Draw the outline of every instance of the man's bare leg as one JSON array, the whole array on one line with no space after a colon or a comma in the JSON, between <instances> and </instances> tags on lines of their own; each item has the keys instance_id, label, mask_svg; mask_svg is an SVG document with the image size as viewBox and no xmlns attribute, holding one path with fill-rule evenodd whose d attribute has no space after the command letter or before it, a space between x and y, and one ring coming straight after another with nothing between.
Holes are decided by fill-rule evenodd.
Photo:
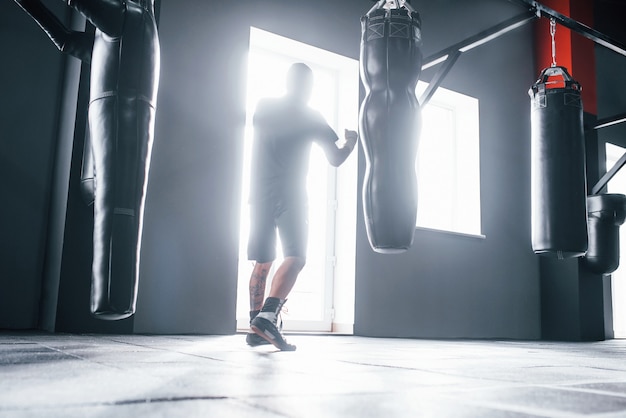
<instances>
[{"instance_id":1,"label":"man's bare leg","mask_svg":"<svg viewBox=\"0 0 626 418\"><path fill-rule=\"evenodd\" d=\"M250 323L258 315L263 305L267 278L273 262L272 261L264 263L256 262L250 277L249 286L250 308ZM246 335L246 343L253 347L261 345L268 344L268 341L253 332L251 332Z\"/></svg>"},{"instance_id":2,"label":"man's bare leg","mask_svg":"<svg viewBox=\"0 0 626 418\"><path fill-rule=\"evenodd\" d=\"M250 306L250 311L260 311L263 305L265 293L267 277L273 262L262 263L256 262L251 275L249 284Z\"/></svg>"},{"instance_id":3,"label":"man's bare leg","mask_svg":"<svg viewBox=\"0 0 626 418\"><path fill-rule=\"evenodd\" d=\"M305 264L305 259L298 257L286 257L278 269L272 281L269 297L274 297L282 300L287 298L288 295L294 286L298 276Z\"/></svg>"}]
</instances>

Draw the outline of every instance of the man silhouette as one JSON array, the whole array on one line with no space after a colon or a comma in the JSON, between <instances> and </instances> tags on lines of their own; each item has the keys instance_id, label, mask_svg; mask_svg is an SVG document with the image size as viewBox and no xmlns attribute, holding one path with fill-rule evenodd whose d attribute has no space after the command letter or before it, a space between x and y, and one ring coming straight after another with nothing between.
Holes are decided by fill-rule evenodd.
<instances>
[{"instance_id":1,"label":"man silhouette","mask_svg":"<svg viewBox=\"0 0 626 418\"><path fill-rule=\"evenodd\" d=\"M281 350L293 351L296 347L287 343L277 326L277 317L306 261L307 239L308 234L306 181L311 146L315 142L322 148L329 163L336 167L340 166L352 152L358 137L355 131L345 130L345 143L341 146L337 145L338 136L319 113L308 106L313 86L313 74L310 68L301 62L290 66L286 79L287 94L281 98L260 100L254 116L254 139L252 159L250 205L251 211L251 227L248 248L248 259L256 261L250 280L251 333L246 336L247 344L254 346L269 342ZM268 298L263 302L267 276L276 255L276 229L280 235L284 258L272 281Z\"/></svg>"}]
</instances>

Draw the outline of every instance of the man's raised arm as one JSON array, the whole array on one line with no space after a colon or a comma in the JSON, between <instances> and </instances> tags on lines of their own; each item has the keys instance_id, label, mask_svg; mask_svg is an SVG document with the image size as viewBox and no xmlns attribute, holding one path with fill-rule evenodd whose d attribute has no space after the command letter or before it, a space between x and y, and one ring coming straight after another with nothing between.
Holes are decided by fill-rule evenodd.
<instances>
[{"instance_id":1,"label":"man's raised arm","mask_svg":"<svg viewBox=\"0 0 626 418\"><path fill-rule=\"evenodd\" d=\"M332 166L339 167L348 157L354 148L358 139L358 135L356 131L348 130L346 129L344 134L345 138L345 142L342 147L337 146L336 143L320 142L320 145L324 151L327 159Z\"/></svg>"}]
</instances>

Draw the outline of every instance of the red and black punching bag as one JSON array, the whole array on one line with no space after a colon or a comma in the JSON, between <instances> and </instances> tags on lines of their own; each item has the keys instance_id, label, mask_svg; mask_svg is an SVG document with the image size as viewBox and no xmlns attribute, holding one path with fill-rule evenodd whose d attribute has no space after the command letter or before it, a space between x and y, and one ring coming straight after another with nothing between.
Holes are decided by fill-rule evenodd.
<instances>
[{"instance_id":1,"label":"red and black punching bag","mask_svg":"<svg viewBox=\"0 0 626 418\"><path fill-rule=\"evenodd\" d=\"M406 251L412 244L416 225L417 205L417 182L415 168L420 122L420 111L415 89L422 67L421 38L421 21L418 12L401 9L374 9L361 19L362 29L360 56L360 72L366 95L361 105L359 119L360 136L366 159L366 168L362 195L367 235L372 249L380 253L390 253Z\"/></svg>"},{"instance_id":2,"label":"red and black punching bag","mask_svg":"<svg viewBox=\"0 0 626 418\"><path fill-rule=\"evenodd\" d=\"M588 245L587 226L585 152L581 87L569 74L564 67L556 66L544 69L538 79L528 91L531 98L531 189L532 223L532 247L535 253L560 258L580 257L586 253Z\"/></svg>"},{"instance_id":3,"label":"red and black punching bag","mask_svg":"<svg viewBox=\"0 0 626 418\"><path fill-rule=\"evenodd\" d=\"M588 251L583 259L583 263L590 271L600 274L609 274L615 271L619 265L620 248L619 241L619 226L623 224L626 218L626 196L619 194L601 194L587 197L588 209L588 220L589 242Z\"/></svg>"}]
</instances>

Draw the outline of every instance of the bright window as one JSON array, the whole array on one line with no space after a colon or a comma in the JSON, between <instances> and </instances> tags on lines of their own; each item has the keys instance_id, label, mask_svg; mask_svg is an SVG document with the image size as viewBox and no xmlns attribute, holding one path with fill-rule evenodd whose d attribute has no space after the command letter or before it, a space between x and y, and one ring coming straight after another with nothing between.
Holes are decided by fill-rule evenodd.
<instances>
[{"instance_id":1,"label":"bright window","mask_svg":"<svg viewBox=\"0 0 626 418\"><path fill-rule=\"evenodd\" d=\"M616 271L611 274L611 281L613 313L613 328L615 338L626 338L626 243L626 226L622 226L619 233L620 247L620 265ZM611 169L626 151L624 148L610 143L606 143L606 166L607 170ZM608 184L607 191L610 193L623 193L626 188L626 172L622 168L611 180Z\"/></svg>"},{"instance_id":2,"label":"bright window","mask_svg":"<svg viewBox=\"0 0 626 418\"><path fill-rule=\"evenodd\" d=\"M422 127L416 164L416 169L418 180L418 204L417 227L481 236L479 126L479 106L478 99L439 87L427 106L422 107ZM427 84L420 82L417 88L417 98L426 89Z\"/></svg>"},{"instance_id":3,"label":"bright window","mask_svg":"<svg viewBox=\"0 0 626 418\"><path fill-rule=\"evenodd\" d=\"M337 331L351 333L354 320L354 295L357 187L357 152L353 153L339 169L330 166L319 146L313 145L311 152L307 189L309 200L309 229L307 262L283 310L284 329L288 331ZM358 129L358 61L252 27L250 33L250 45L248 58L246 122L244 144L242 198L240 229L240 244L237 313L238 328L247 329L249 325L249 306L248 283L253 264L247 260L247 243L249 231L249 208L248 204L250 169L253 137L252 116L260 98L284 95L286 72L293 62L304 62L312 68L314 75L314 88L309 105L320 112L341 138L345 129ZM269 275L266 292L270 289L272 277L282 258L279 245L276 260Z\"/></svg>"}]
</instances>

